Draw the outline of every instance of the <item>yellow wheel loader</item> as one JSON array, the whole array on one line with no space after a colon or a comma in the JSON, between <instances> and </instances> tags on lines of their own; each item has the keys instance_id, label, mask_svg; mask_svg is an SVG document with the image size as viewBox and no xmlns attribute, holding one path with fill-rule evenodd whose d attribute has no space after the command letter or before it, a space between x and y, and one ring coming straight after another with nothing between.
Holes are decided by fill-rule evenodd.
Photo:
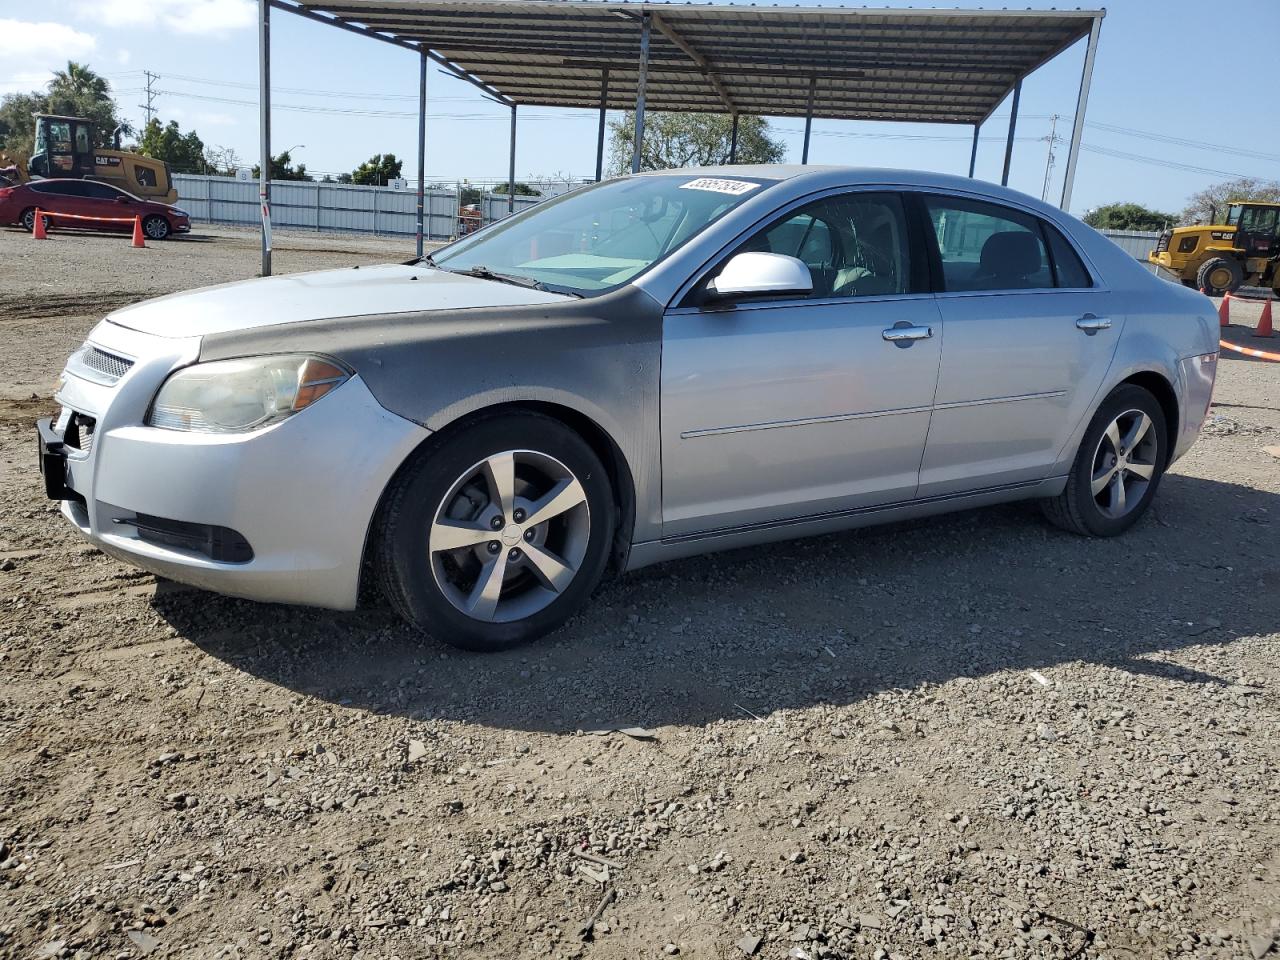
<instances>
[{"instance_id":1,"label":"yellow wheel loader","mask_svg":"<svg viewBox=\"0 0 1280 960\"><path fill-rule=\"evenodd\" d=\"M1280 203L1238 201L1229 203L1225 224L1185 226L1163 232L1147 259L1163 273L1213 296L1219 296L1245 285L1270 288L1280 297Z\"/></svg>"},{"instance_id":2,"label":"yellow wheel loader","mask_svg":"<svg viewBox=\"0 0 1280 960\"><path fill-rule=\"evenodd\" d=\"M0 159L0 175L20 184L34 178L79 178L100 180L145 199L174 204L177 196L168 164L164 161L119 149L118 130L114 149L94 147L95 124L86 118L36 114L34 154L25 162L11 158Z\"/></svg>"}]
</instances>

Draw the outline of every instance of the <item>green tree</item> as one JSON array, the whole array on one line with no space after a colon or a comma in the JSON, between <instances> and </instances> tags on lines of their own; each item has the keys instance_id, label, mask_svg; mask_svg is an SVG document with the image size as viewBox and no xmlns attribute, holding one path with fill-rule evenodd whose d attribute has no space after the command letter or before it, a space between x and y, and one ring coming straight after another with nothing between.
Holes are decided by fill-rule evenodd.
<instances>
[{"instance_id":1,"label":"green tree","mask_svg":"<svg viewBox=\"0 0 1280 960\"><path fill-rule=\"evenodd\" d=\"M34 91L29 93L10 93L0 99L0 153L15 161L27 162L33 150L34 130L33 113L45 112L46 96ZM0 166L8 165L0 161Z\"/></svg>"},{"instance_id":2,"label":"green tree","mask_svg":"<svg viewBox=\"0 0 1280 960\"><path fill-rule=\"evenodd\" d=\"M119 124L115 104L111 97L109 83L84 65L69 61L66 69L57 71L45 91L20 92L7 94L0 100L0 152L15 160L28 161L34 148L34 113L67 115L87 118L95 122L95 146L111 146L114 131Z\"/></svg>"},{"instance_id":3,"label":"green tree","mask_svg":"<svg viewBox=\"0 0 1280 960\"><path fill-rule=\"evenodd\" d=\"M83 117L95 123L95 146L107 147L112 145L114 131L120 124L115 103L111 96L109 83L85 65L69 61L65 70L56 71L49 84L43 107L39 112Z\"/></svg>"},{"instance_id":4,"label":"green tree","mask_svg":"<svg viewBox=\"0 0 1280 960\"><path fill-rule=\"evenodd\" d=\"M1192 195L1182 213L1182 223L1211 223L1216 209L1217 223L1226 217L1226 207L1229 202L1246 200L1268 202L1280 202L1280 180L1270 180L1248 177L1221 182Z\"/></svg>"},{"instance_id":5,"label":"green tree","mask_svg":"<svg viewBox=\"0 0 1280 960\"><path fill-rule=\"evenodd\" d=\"M541 196L541 191L527 183L516 181L514 185L514 194L517 196ZM509 183L501 183L493 188L493 193L505 195L508 190Z\"/></svg>"},{"instance_id":6,"label":"green tree","mask_svg":"<svg viewBox=\"0 0 1280 960\"><path fill-rule=\"evenodd\" d=\"M1157 211L1136 203L1111 203L1096 208L1088 212L1084 218L1084 222L1097 229L1148 231L1159 231L1176 222L1177 217L1173 214Z\"/></svg>"},{"instance_id":7,"label":"green tree","mask_svg":"<svg viewBox=\"0 0 1280 960\"><path fill-rule=\"evenodd\" d=\"M208 168L205 153L205 146L194 129L183 135L176 120L162 126L158 119L152 118L147 125L137 147L138 152L167 162L175 173L204 173Z\"/></svg>"},{"instance_id":8,"label":"green tree","mask_svg":"<svg viewBox=\"0 0 1280 960\"><path fill-rule=\"evenodd\" d=\"M299 164L294 168L290 152L286 150L278 155L272 157L270 179L278 181L303 181L314 182L314 177L307 173L305 164ZM252 178L256 180L260 177L261 165L257 163L252 169Z\"/></svg>"},{"instance_id":9,"label":"green tree","mask_svg":"<svg viewBox=\"0 0 1280 960\"><path fill-rule=\"evenodd\" d=\"M691 166L728 164L732 137L732 117L727 114L677 113L647 114L640 165L642 170L666 169ZM756 116L741 116L736 161L743 164L780 162L786 155L785 143L773 136L768 121ZM610 171L613 176L630 172L634 140L634 112L628 112L610 122Z\"/></svg>"},{"instance_id":10,"label":"green tree","mask_svg":"<svg viewBox=\"0 0 1280 960\"><path fill-rule=\"evenodd\" d=\"M87 66L68 60L67 69L55 71L49 86L51 94L59 93L71 96L87 96L96 100L110 99L110 88L108 82Z\"/></svg>"},{"instance_id":11,"label":"green tree","mask_svg":"<svg viewBox=\"0 0 1280 960\"><path fill-rule=\"evenodd\" d=\"M403 164L403 160L398 160L393 153L386 154L376 154L356 168L351 175L351 182L355 184L381 186L386 185L389 181L400 177Z\"/></svg>"}]
</instances>

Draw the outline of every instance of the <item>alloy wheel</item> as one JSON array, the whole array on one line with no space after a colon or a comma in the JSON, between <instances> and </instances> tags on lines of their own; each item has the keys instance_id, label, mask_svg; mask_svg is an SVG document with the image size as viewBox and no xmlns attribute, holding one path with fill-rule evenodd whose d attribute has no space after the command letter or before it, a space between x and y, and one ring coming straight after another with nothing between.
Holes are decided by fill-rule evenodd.
<instances>
[{"instance_id":1,"label":"alloy wheel","mask_svg":"<svg viewBox=\"0 0 1280 960\"><path fill-rule=\"evenodd\" d=\"M144 231L149 238L155 240L161 240L165 238L169 231L168 225L159 217L152 217L143 222L143 227Z\"/></svg>"},{"instance_id":2,"label":"alloy wheel","mask_svg":"<svg viewBox=\"0 0 1280 960\"><path fill-rule=\"evenodd\" d=\"M438 588L456 609L474 619L486 622L511 622L534 615L552 603L574 580L586 556L591 526L587 494L580 481L564 463L546 454L528 450L510 450L492 455L472 466L453 483L437 509L427 537L431 568Z\"/></svg>"},{"instance_id":3,"label":"alloy wheel","mask_svg":"<svg viewBox=\"0 0 1280 960\"><path fill-rule=\"evenodd\" d=\"M1132 409L1119 414L1109 425L1101 437L1093 458L1091 478L1091 492L1100 511L1108 518L1117 519L1127 515L1141 503L1155 473L1159 447L1159 440L1150 417L1141 410Z\"/></svg>"}]
</instances>

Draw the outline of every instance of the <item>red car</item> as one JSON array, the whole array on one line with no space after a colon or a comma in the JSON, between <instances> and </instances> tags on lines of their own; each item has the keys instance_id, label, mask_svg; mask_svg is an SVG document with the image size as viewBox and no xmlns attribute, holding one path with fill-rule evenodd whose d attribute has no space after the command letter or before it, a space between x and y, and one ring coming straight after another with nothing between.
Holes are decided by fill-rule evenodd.
<instances>
[{"instance_id":1,"label":"red car","mask_svg":"<svg viewBox=\"0 0 1280 960\"><path fill-rule=\"evenodd\" d=\"M116 187L97 181L82 179L37 179L24 184L0 188L0 224L19 224L27 230L33 229L35 208L54 214L62 213L90 217L121 219L126 222L111 222L64 219L53 216L46 219L46 226L109 230L131 230L134 216L140 217L143 231L148 239L162 240L174 233L184 233L190 230L189 214L178 207L139 198Z\"/></svg>"}]
</instances>

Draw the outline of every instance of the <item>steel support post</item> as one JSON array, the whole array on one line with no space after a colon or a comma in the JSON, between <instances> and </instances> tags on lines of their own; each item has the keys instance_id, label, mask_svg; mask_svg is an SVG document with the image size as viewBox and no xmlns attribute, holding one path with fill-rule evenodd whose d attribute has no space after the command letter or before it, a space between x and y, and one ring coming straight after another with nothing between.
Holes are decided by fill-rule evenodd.
<instances>
[{"instance_id":1,"label":"steel support post","mask_svg":"<svg viewBox=\"0 0 1280 960\"><path fill-rule=\"evenodd\" d=\"M973 139L969 164L968 176L972 179L975 175L976 161L979 140L980 124L975 124L973 135Z\"/></svg>"},{"instance_id":2,"label":"steel support post","mask_svg":"<svg viewBox=\"0 0 1280 960\"><path fill-rule=\"evenodd\" d=\"M595 174L595 182L600 182L602 178L608 96L609 70L606 68L602 70L601 77L597 142L597 152Z\"/></svg>"},{"instance_id":3,"label":"steel support post","mask_svg":"<svg viewBox=\"0 0 1280 960\"><path fill-rule=\"evenodd\" d=\"M639 71L636 92L635 117L633 136L633 154L631 168L633 174L640 172L644 130L645 99L649 61L649 53L651 22L651 13L642 13L641 22Z\"/></svg>"},{"instance_id":4,"label":"steel support post","mask_svg":"<svg viewBox=\"0 0 1280 960\"><path fill-rule=\"evenodd\" d=\"M270 139L270 0L259 0L259 63L260 161L259 195L261 223L261 276L270 276L272 272L272 249L270 203L271 152Z\"/></svg>"},{"instance_id":5,"label":"steel support post","mask_svg":"<svg viewBox=\"0 0 1280 960\"><path fill-rule=\"evenodd\" d=\"M809 155L813 111L816 83L816 77L810 76L808 94L801 164L807 164Z\"/></svg>"},{"instance_id":6,"label":"steel support post","mask_svg":"<svg viewBox=\"0 0 1280 960\"><path fill-rule=\"evenodd\" d=\"M422 257L424 252L425 186L425 158L426 136L425 120L426 108L428 58L425 50L420 53L420 65L418 114L418 154L417 177L416 222L416 256Z\"/></svg>"},{"instance_id":7,"label":"steel support post","mask_svg":"<svg viewBox=\"0 0 1280 960\"><path fill-rule=\"evenodd\" d=\"M1008 185L1018 112L1019 108L1022 81L1020 77L1014 84L1011 109L1002 174L1001 185L1006 186Z\"/></svg>"},{"instance_id":8,"label":"steel support post","mask_svg":"<svg viewBox=\"0 0 1280 960\"><path fill-rule=\"evenodd\" d=\"M517 105L511 104L509 173L508 182L508 214L514 213L514 198L516 162Z\"/></svg>"},{"instance_id":9,"label":"steel support post","mask_svg":"<svg viewBox=\"0 0 1280 960\"><path fill-rule=\"evenodd\" d=\"M1094 65L1101 23L1101 18L1095 18L1091 26L1073 125L1060 205L1063 210L1069 212L1083 128Z\"/></svg>"}]
</instances>

